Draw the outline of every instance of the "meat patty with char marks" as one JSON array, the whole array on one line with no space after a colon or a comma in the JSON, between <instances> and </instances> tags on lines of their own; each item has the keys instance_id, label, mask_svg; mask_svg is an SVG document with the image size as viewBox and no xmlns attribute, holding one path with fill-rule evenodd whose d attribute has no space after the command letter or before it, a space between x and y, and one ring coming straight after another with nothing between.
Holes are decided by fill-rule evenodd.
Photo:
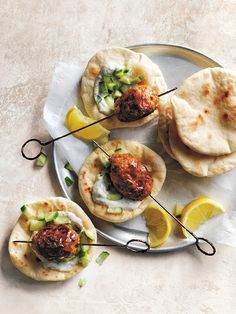
<instances>
[{"instance_id":1,"label":"meat patty with char marks","mask_svg":"<svg viewBox=\"0 0 236 314\"><path fill-rule=\"evenodd\" d=\"M112 154L110 158L111 163L110 172L110 177L113 184L117 191L127 198L133 200L141 201L145 198L151 193L153 184L153 180L151 176L145 166L138 160L130 154Z\"/></svg>"},{"instance_id":2,"label":"meat patty with char marks","mask_svg":"<svg viewBox=\"0 0 236 314\"><path fill-rule=\"evenodd\" d=\"M78 248L80 241L79 235L69 226L65 224L57 225L53 224L49 224L35 234L32 239L32 247L36 254L37 255L42 256L49 261L56 262L60 262L67 258L74 256L78 252Z\"/></svg>"},{"instance_id":3,"label":"meat patty with char marks","mask_svg":"<svg viewBox=\"0 0 236 314\"><path fill-rule=\"evenodd\" d=\"M127 91L120 97L116 100L115 105L115 111L117 118L121 121L125 122L134 121L142 118L148 115L157 109L159 101L158 95L156 89L144 86L137 87L131 88Z\"/></svg>"}]
</instances>

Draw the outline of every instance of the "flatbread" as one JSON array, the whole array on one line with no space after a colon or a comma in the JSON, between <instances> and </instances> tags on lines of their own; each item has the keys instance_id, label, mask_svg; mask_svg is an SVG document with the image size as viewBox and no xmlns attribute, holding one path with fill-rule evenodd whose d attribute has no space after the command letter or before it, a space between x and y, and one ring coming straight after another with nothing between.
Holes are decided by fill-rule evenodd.
<instances>
[{"instance_id":1,"label":"flatbread","mask_svg":"<svg viewBox=\"0 0 236 314\"><path fill-rule=\"evenodd\" d=\"M177 125L178 133L183 143L196 152L207 155L218 156L233 153L236 149L236 72L220 68L208 68L194 74L194 75L184 81L182 85L172 97L171 100Z\"/></svg>"},{"instance_id":2,"label":"flatbread","mask_svg":"<svg viewBox=\"0 0 236 314\"><path fill-rule=\"evenodd\" d=\"M19 218L11 234L9 241L9 253L12 261L16 268L27 276L39 281L63 281L70 278L85 268L80 265L77 266L77 269L70 271L60 271L47 268L44 268L43 263L37 259L35 254L31 249L30 245L18 243L13 243L14 240L30 240L32 233L29 229L28 219L22 214ZM72 212L82 219L83 226L87 229L92 229L96 238L96 230L91 221L81 208L75 203L67 199L60 197L55 197L40 201L36 202L29 205L32 209L36 211L40 208L46 211L59 211L59 210ZM90 257L93 253L92 246L89 250ZM92 242L96 243L96 239Z\"/></svg>"},{"instance_id":3,"label":"flatbread","mask_svg":"<svg viewBox=\"0 0 236 314\"><path fill-rule=\"evenodd\" d=\"M176 124L174 120L172 120L169 130L169 140L172 152L173 152L175 157L184 169L189 173L195 176L202 177L207 177L216 176L224 173L231 170L236 167L236 152L230 154L217 157L209 156L197 153L193 151L189 148L183 143L178 135Z\"/></svg>"},{"instance_id":4,"label":"flatbread","mask_svg":"<svg viewBox=\"0 0 236 314\"><path fill-rule=\"evenodd\" d=\"M143 200L137 209L131 210L126 210L121 214L109 214L106 212L107 206L95 203L92 198L92 190L98 174L102 171L103 167L98 156L102 153L100 149L96 149L87 159L84 163L79 174L79 188L81 196L91 213L104 220L114 222L122 222L133 218L141 214L152 200L148 197ZM126 151L131 154L142 162L152 174L153 184L152 195L155 196L160 192L166 176L166 169L165 164L161 157L149 148L135 141L119 140L115 140L107 143L101 147L106 151L113 151L118 148L122 148Z\"/></svg>"},{"instance_id":5,"label":"flatbread","mask_svg":"<svg viewBox=\"0 0 236 314\"><path fill-rule=\"evenodd\" d=\"M173 117L172 106L170 101L164 104L160 104L159 109L158 131L158 134L163 146L168 154L174 159L175 159L175 157L170 146L169 139L169 125L171 124Z\"/></svg>"},{"instance_id":6,"label":"flatbread","mask_svg":"<svg viewBox=\"0 0 236 314\"><path fill-rule=\"evenodd\" d=\"M106 67L113 69L126 66L132 68L132 69L136 75L144 74L146 83L149 86L156 87L158 94L165 92L167 90L167 86L160 70L158 66L151 61L147 56L141 53L137 53L126 48L113 47L109 48L106 48L98 52L92 57L87 66L84 73L81 84L81 95L84 105L86 111L89 116L96 120L106 117L103 113L99 112L93 96L94 86L97 77L105 66ZM140 127L158 116L158 109L149 115L139 120L130 122L121 122L115 117L111 119L107 120L101 124L108 129L130 127ZM160 98L160 102L165 102L165 96L164 96Z\"/></svg>"}]
</instances>

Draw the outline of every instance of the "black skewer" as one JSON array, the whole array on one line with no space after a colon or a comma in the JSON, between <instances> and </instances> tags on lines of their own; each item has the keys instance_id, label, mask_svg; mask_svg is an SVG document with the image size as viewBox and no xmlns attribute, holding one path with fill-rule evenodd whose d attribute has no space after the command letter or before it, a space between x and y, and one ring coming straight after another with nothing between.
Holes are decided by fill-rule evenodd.
<instances>
[{"instance_id":1,"label":"black skewer","mask_svg":"<svg viewBox=\"0 0 236 314\"><path fill-rule=\"evenodd\" d=\"M146 241L138 239L131 239L125 244L109 244L91 243L82 243L78 244L81 246L85 245L88 246L101 247L105 246L106 247L111 247L124 248L136 253L142 253L147 252L150 248L150 246ZM14 240L13 243L32 244L32 241L20 240ZM136 247L132 246L133 241L134 242L139 242L145 245L142 249L142 247Z\"/></svg>"},{"instance_id":2,"label":"black skewer","mask_svg":"<svg viewBox=\"0 0 236 314\"><path fill-rule=\"evenodd\" d=\"M195 243L194 243L199 251L204 254L209 256L213 256L216 252L216 249L212 243L208 240L202 237L199 237L185 226L184 225L181 221L177 218L168 210L157 200L150 194L149 193L149 197L154 201L162 208L166 211L169 216L170 216L183 228L195 239ZM201 242L205 242L206 243L212 248L212 252L205 251L200 245ZM95 145L97 145L99 149L100 149L109 157L110 157L108 153L104 151L104 149L94 141L93 141Z\"/></svg>"},{"instance_id":3,"label":"black skewer","mask_svg":"<svg viewBox=\"0 0 236 314\"><path fill-rule=\"evenodd\" d=\"M59 140L77 132L85 129L96 124L104 121L111 118L117 114L114 113L112 114L99 120L95 121L92 123L65 134L56 138L50 140L46 142L42 142L41 140L34 138L28 140L22 145L21 149L21 153L24 158L28 160L33 160L37 159L40 155L42 151L43 147L44 147L53 143ZM39 151L36 155L32 157L28 156L27 155L24 151L27 145L33 142L35 142L39 147ZM175 88L168 90L165 92L158 95L158 97L160 97L165 95L177 89L177 87L175 87Z\"/></svg>"}]
</instances>

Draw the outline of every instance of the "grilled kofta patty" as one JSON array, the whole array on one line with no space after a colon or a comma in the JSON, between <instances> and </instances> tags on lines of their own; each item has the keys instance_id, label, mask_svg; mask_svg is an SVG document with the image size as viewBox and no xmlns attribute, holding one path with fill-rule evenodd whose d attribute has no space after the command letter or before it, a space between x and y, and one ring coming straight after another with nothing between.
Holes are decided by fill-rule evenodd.
<instances>
[{"instance_id":1,"label":"grilled kofta patty","mask_svg":"<svg viewBox=\"0 0 236 314\"><path fill-rule=\"evenodd\" d=\"M130 154L113 154L110 158L111 163L110 172L110 177L112 182L114 186L117 190L119 192L125 197L132 200L137 200L141 201L145 198L151 193L153 184L153 180L151 176L145 166L138 160Z\"/></svg>"},{"instance_id":2,"label":"grilled kofta patty","mask_svg":"<svg viewBox=\"0 0 236 314\"><path fill-rule=\"evenodd\" d=\"M40 255L49 261L58 262L62 261L67 258L69 258L73 256L77 253L80 240L78 234L69 226L65 224L58 225L50 224L37 232L32 239L32 247L35 253Z\"/></svg>"},{"instance_id":3,"label":"grilled kofta patty","mask_svg":"<svg viewBox=\"0 0 236 314\"><path fill-rule=\"evenodd\" d=\"M115 112L117 117L120 121L127 122L137 120L142 118L148 115L157 109L159 101L158 95L156 90L149 87L142 86L138 87L132 88L127 91L120 97L116 100L115 105Z\"/></svg>"}]
</instances>

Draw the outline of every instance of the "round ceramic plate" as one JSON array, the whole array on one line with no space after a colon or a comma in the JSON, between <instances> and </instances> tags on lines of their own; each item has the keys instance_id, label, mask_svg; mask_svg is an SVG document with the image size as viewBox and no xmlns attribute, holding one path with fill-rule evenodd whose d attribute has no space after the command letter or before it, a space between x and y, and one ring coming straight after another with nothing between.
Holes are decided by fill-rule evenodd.
<instances>
[{"instance_id":1,"label":"round ceramic plate","mask_svg":"<svg viewBox=\"0 0 236 314\"><path fill-rule=\"evenodd\" d=\"M182 81L194 73L206 67L215 67L220 66L218 63L206 56L196 51L186 48L174 45L158 44L147 44L143 45L128 47L136 52L137 52L146 54L151 60L159 66L161 70L169 88L181 85ZM53 150L55 167L59 182L66 197L78 203L87 213L93 222L99 234L110 241L120 244L125 244L131 239L138 239L147 240L148 231L141 216L127 222L116 224L104 221L92 215L87 209L81 200L77 186L77 184L74 184L73 188L68 188L65 183L64 178L68 175L68 171L64 167L67 161L59 149L59 145L55 145ZM160 253L161 252L167 252L182 249L193 244L195 242L190 239L182 239L176 235L177 229L174 228L168 239L161 247L151 249L150 252ZM77 180L76 174L74 175L75 182ZM115 130L111 132L119 132L119 130ZM134 247L138 248L138 244Z\"/></svg>"}]
</instances>

